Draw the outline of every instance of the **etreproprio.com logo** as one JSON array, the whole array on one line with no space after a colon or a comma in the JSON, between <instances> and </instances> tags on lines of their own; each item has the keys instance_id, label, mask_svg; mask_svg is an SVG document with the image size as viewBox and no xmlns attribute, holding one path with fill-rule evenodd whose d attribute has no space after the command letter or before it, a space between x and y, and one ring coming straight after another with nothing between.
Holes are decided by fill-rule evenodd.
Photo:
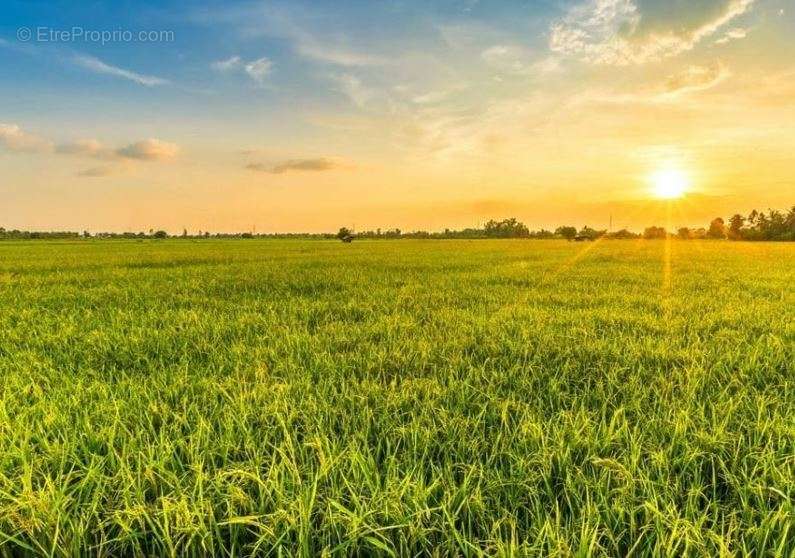
<instances>
[{"instance_id":1,"label":"etreproprio.com logo","mask_svg":"<svg viewBox=\"0 0 795 558\"><path fill-rule=\"evenodd\" d=\"M164 30L94 29L88 29L78 26L67 29L60 29L40 26L35 28L25 27L18 27L16 37L21 42L58 43L92 43L104 45L111 43L142 43L173 42L175 38L174 30Z\"/></svg>"}]
</instances>

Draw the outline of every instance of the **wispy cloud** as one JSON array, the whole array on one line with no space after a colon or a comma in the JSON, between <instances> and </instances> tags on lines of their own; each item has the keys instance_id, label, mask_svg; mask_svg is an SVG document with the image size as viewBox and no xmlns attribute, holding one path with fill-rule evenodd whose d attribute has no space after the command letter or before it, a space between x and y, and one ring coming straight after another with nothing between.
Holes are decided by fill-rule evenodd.
<instances>
[{"instance_id":1,"label":"wispy cloud","mask_svg":"<svg viewBox=\"0 0 795 558\"><path fill-rule=\"evenodd\" d=\"M107 147L95 139L86 139L58 145L55 150L59 154L78 156L104 160L123 159L133 159L143 161L161 161L173 159L179 152L179 147L175 144L154 138L135 142L123 147L115 149Z\"/></svg>"},{"instance_id":2,"label":"wispy cloud","mask_svg":"<svg viewBox=\"0 0 795 558\"><path fill-rule=\"evenodd\" d=\"M304 172L319 172L347 168L352 168L352 164L344 159L328 157L320 157L322 158L293 159L272 165L261 163L250 163L245 167L250 170L275 174L282 174L295 171Z\"/></svg>"},{"instance_id":3,"label":"wispy cloud","mask_svg":"<svg viewBox=\"0 0 795 558\"><path fill-rule=\"evenodd\" d=\"M334 75L330 77L336 84L338 90L344 94L356 105L361 108L366 105L377 96L376 90L365 85L360 78L351 74L344 74L340 75Z\"/></svg>"},{"instance_id":4,"label":"wispy cloud","mask_svg":"<svg viewBox=\"0 0 795 558\"><path fill-rule=\"evenodd\" d=\"M486 64L494 69L507 74L536 75L553 73L561 70L561 64L556 56L547 56L538 60L528 48L518 45L497 44L490 47L481 52L480 57Z\"/></svg>"},{"instance_id":5,"label":"wispy cloud","mask_svg":"<svg viewBox=\"0 0 795 558\"><path fill-rule=\"evenodd\" d=\"M749 30L742 28L734 28L727 31L722 37L714 42L719 45L728 43L734 40L738 40L746 38L748 34Z\"/></svg>"},{"instance_id":6,"label":"wispy cloud","mask_svg":"<svg viewBox=\"0 0 795 558\"><path fill-rule=\"evenodd\" d=\"M330 41L326 41L309 33L296 28L291 31L290 36L298 53L308 58L318 61L340 66L352 67L375 66L387 64L387 59L364 52L358 52L349 48Z\"/></svg>"},{"instance_id":7,"label":"wispy cloud","mask_svg":"<svg viewBox=\"0 0 795 558\"><path fill-rule=\"evenodd\" d=\"M218 72L226 73L238 71L242 71L254 81L262 85L273 70L273 63L268 57L263 57L247 62L243 60L240 56L234 55L227 59L214 62L210 65L212 69Z\"/></svg>"},{"instance_id":8,"label":"wispy cloud","mask_svg":"<svg viewBox=\"0 0 795 558\"><path fill-rule=\"evenodd\" d=\"M386 65L390 63L390 59L372 52L371 45L365 46L355 44L354 35L330 28L328 23L322 27L313 22L313 18L304 14L293 4L280 4L276 2L270 2L266 4L254 4L237 9L226 9L221 11L203 10L194 14L195 19L206 24L215 24L219 21L236 27L241 36L248 38L266 36L284 40L290 43L293 50L302 57L318 62L343 67L360 67Z\"/></svg>"},{"instance_id":9,"label":"wispy cloud","mask_svg":"<svg viewBox=\"0 0 795 558\"><path fill-rule=\"evenodd\" d=\"M235 55L224 60L218 61L211 63L211 68L216 71L223 72L227 72L242 68L243 62L240 56Z\"/></svg>"},{"instance_id":10,"label":"wispy cloud","mask_svg":"<svg viewBox=\"0 0 795 558\"><path fill-rule=\"evenodd\" d=\"M73 142L59 145L56 148L56 152L61 154L82 156L96 158L112 158L116 155L112 150L105 147L96 139L84 139Z\"/></svg>"},{"instance_id":11,"label":"wispy cloud","mask_svg":"<svg viewBox=\"0 0 795 558\"><path fill-rule=\"evenodd\" d=\"M107 166L92 167L81 171L77 173L77 176L82 177L97 178L101 177L105 177L118 173L118 167L109 165L105 165Z\"/></svg>"},{"instance_id":12,"label":"wispy cloud","mask_svg":"<svg viewBox=\"0 0 795 558\"><path fill-rule=\"evenodd\" d=\"M73 157L77 159L93 159L108 162L104 165L90 168L78 173L81 177L102 177L114 174L126 165L132 164L133 161L165 161L175 158L180 151L178 145L153 138L132 143L126 146L114 149L104 145L96 139L85 139L58 144L49 139L25 131L18 125L0 123L0 147L11 153L28 153L51 154Z\"/></svg>"},{"instance_id":13,"label":"wispy cloud","mask_svg":"<svg viewBox=\"0 0 795 558\"><path fill-rule=\"evenodd\" d=\"M132 81L141 85L149 87L167 84L169 81L159 77L141 74L108 64L95 57L81 54L75 56L72 60L78 65L93 72L118 77Z\"/></svg>"},{"instance_id":14,"label":"wispy cloud","mask_svg":"<svg viewBox=\"0 0 795 558\"><path fill-rule=\"evenodd\" d=\"M684 93L696 91L703 91L716 86L730 76L730 73L719 61L706 66L694 65L689 66L682 71L667 78L665 85L665 95L680 95Z\"/></svg>"},{"instance_id":15,"label":"wispy cloud","mask_svg":"<svg viewBox=\"0 0 795 558\"><path fill-rule=\"evenodd\" d=\"M257 83L262 84L265 80L265 79L271 72L273 64L268 58L264 57L245 64L245 71L247 75Z\"/></svg>"},{"instance_id":16,"label":"wispy cloud","mask_svg":"<svg viewBox=\"0 0 795 558\"><path fill-rule=\"evenodd\" d=\"M564 17L551 25L549 46L552 51L579 58L586 62L617 65L638 64L675 56L690 50L733 20L751 9L756 0L712 0L705 3L718 7L708 19L691 22L669 22L668 28L656 27L648 22L634 0L588 0L570 9Z\"/></svg>"},{"instance_id":17,"label":"wispy cloud","mask_svg":"<svg viewBox=\"0 0 795 558\"><path fill-rule=\"evenodd\" d=\"M52 142L37 135L26 132L15 124L10 124L0 123L0 146L11 152L22 153L38 153L51 151L53 147Z\"/></svg>"},{"instance_id":18,"label":"wispy cloud","mask_svg":"<svg viewBox=\"0 0 795 558\"><path fill-rule=\"evenodd\" d=\"M149 139L134 143L119 149L115 153L119 156L124 158L148 161L160 161L172 159L179 153L179 147L175 144L166 142L155 138Z\"/></svg>"}]
</instances>

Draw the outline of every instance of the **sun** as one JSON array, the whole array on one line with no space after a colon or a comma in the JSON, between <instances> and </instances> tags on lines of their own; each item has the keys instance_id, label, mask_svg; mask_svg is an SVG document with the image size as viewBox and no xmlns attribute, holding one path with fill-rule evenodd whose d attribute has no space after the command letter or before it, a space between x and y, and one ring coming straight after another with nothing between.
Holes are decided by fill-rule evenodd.
<instances>
[{"instance_id":1,"label":"sun","mask_svg":"<svg viewBox=\"0 0 795 558\"><path fill-rule=\"evenodd\" d=\"M672 199L681 198L686 192L689 186L689 178L684 172L678 169L670 168L665 169L661 169L653 173L650 177L650 181L653 187L653 192L654 196L660 199Z\"/></svg>"}]
</instances>

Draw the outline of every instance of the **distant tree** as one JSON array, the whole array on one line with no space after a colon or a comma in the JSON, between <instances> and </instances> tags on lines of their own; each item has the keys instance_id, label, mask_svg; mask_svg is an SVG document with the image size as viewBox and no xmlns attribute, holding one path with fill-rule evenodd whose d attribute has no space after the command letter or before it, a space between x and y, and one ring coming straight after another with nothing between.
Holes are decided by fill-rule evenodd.
<instances>
[{"instance_id":1,"label":"distant tree","mask_svg":"<svg viewBox=\"0 0 795 558\"><path fill-rule=\"evenodd\" d=\"M626 229L622 229L608 235L610 238L617 239L635 239L641 236Z\"/></svg>"},{"instance_id":2,"label":"distant tree","mask_svg":"<svg viewBox=\"0 0 795 558\"><path fill-rule=\"evenodd\" d=\"M91 233L89 231L85 230L84 230L82 234L83 237L85 238L89 238L91 237Z\"/></svg>"},{"instance_id":3,"label":"distant tree","mask_svg":"<svg viewBox=\"0 0 795 558\"><path fill-rule=\"evenodd\" d=\"M726 237L725 224L724 220L719 217L712 220L706 234L707 238L714 239L723 239Z\"/></svg>"},{"instance_id":4,"label":"distant tree","mask_svg":"<svg viewBox=\"0 0 795 558\"><path fill-rule=\"evenodd\" d=\"M157 239L163 239L168 238L168 234L166 231L162 230L158 230L154 232L152 236Z\"/></svg>"},{"instance_id":5,"label":"distant tree","mask_svg":"<svg viewBox=\"0 0 795 558\"><path fill-rule=\"evenodd\" d=\"M484 231L486 236L492 238L525 238L529 236L529 230L527 226L520 222L515 218L511 218L500 221L490 220L485 224Z\"/></svg>"},{"instance_id":6,"label":"distant tree","mask_svg":"<svg viewBox=\"0 0 795 558\"><path fill-rule=\"evenodd\" d=\"M245 233L241 233L240 237L244 239L252 239L253 237L253 233L249 232L243 232Z\"/></svg>"},{"instance_id":7,"label":"distant tree","mask_svg":"<svg viewBox=\"0 0 795 558\"><path fill-rule=\"evenodd\" d=\"M678 229L677 234L678 238L685 240L690 239L692 238L692 234L690 229L686 227L683 227Z\"/></svg>"},{"instance_id":8,"label":"distant tree","mask_svg":"<svg viewBox=\"0 0 795 558\"><path fill-rule=\"evenodd\" d=\"M188 234L187 229L184 228L181 236L183 237L181 238L187 238L188 236Z\"/></svg>"},{"instance_id":9,"label":"distant tree","mask_svg":"<svg viewBox=\"0 0 795 558\"><path fill-rule=\"evenodd\" d=\"M751 211L751 212L748 216L747 221L749 226L752 228L756 226L757 220L759 215L758 211L755 209Z\"/></svg>"},{"instance_id":10,"label":"distant tree","mask_svg":"<svg viewBox=\"0 0 795 558\"><path fill-rule=\"evenodd\" d=\"M785 221L786 235L782 240L795 240L795 205L789 211L786 217Z\"/></svg>"},{"instance_id":11,"label":"distant tree","mask_svg":"<svg viewBox=\"0 0 795 558\"><path fill-rule=\"evenodd\" d=\"M352 242L354 238L353 232L349 229L345 227L341 227L338 232L336 236L338 239L346 243Z\"/></svg>"},{"instance_id":12,"label":"distant tree","mask_svg":"<svg viewBox=\"0 0 795 558\"><path fill-rule=\"evenodd\" d=\"M734 214L729 220L729 226L727 232L729 238L733 240L739 240L743 238L743 228L745 224L745 218L738 214Z\"/></svg>"},{"instance_id":13,"label":"distant tree","mask_svg":"<svg viewBox=\"0 0 795 558\"><path fill-rule=\"evenodd\" d=\"M575 238L593 241L606 235L608 231L604 230L597 230L590 227L586 225L578 233Z\"/></svg>"},{"instance_id":14,"label":"distant tree","mask_svg":"<svg viewBox=\"0 0 795 558\"><path fill-rule=\"evenodd\" d=\"M577 229L572 226L561 226L556 229L555 234L564 238L568 240L573 240L577 235Z\"/></svg>"},{"instance_id":15,"label":"distant tree","mask_svg":"<svg viewBox=\"0 0 795 558\"><path fill-rule=\"evenodd\" d=\"M663 227L656 226L647 227L644 231L643 236L644 239L665 239L667 236L667 230Z\"/></svg>"}]
</instances>

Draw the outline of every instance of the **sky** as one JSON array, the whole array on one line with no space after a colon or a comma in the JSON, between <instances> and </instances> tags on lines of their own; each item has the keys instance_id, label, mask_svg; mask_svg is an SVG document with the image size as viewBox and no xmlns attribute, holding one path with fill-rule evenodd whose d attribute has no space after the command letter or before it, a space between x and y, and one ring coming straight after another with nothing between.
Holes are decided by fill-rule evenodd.
<instances>
[{"instance_id":1,"label":"sky","mask_svg":"<svg viewBox=\"0 0 795 558\"><path fill-rule=\"evenodd\" d=\"M171 231L329 232L339 228L429 230L478 226L492 218L517 217L533 229L563 225L641 229L673 214L671 226L703 226L713 217L759 209L791 207L795 200L795 10L791 0L560 0L176 1L85 1L3 0L0 34L0 227L36 230L143 231L162 228ZM655 177L674 175L686 182L684 197L660 200Z\"/></svg>"}]
</instances>

